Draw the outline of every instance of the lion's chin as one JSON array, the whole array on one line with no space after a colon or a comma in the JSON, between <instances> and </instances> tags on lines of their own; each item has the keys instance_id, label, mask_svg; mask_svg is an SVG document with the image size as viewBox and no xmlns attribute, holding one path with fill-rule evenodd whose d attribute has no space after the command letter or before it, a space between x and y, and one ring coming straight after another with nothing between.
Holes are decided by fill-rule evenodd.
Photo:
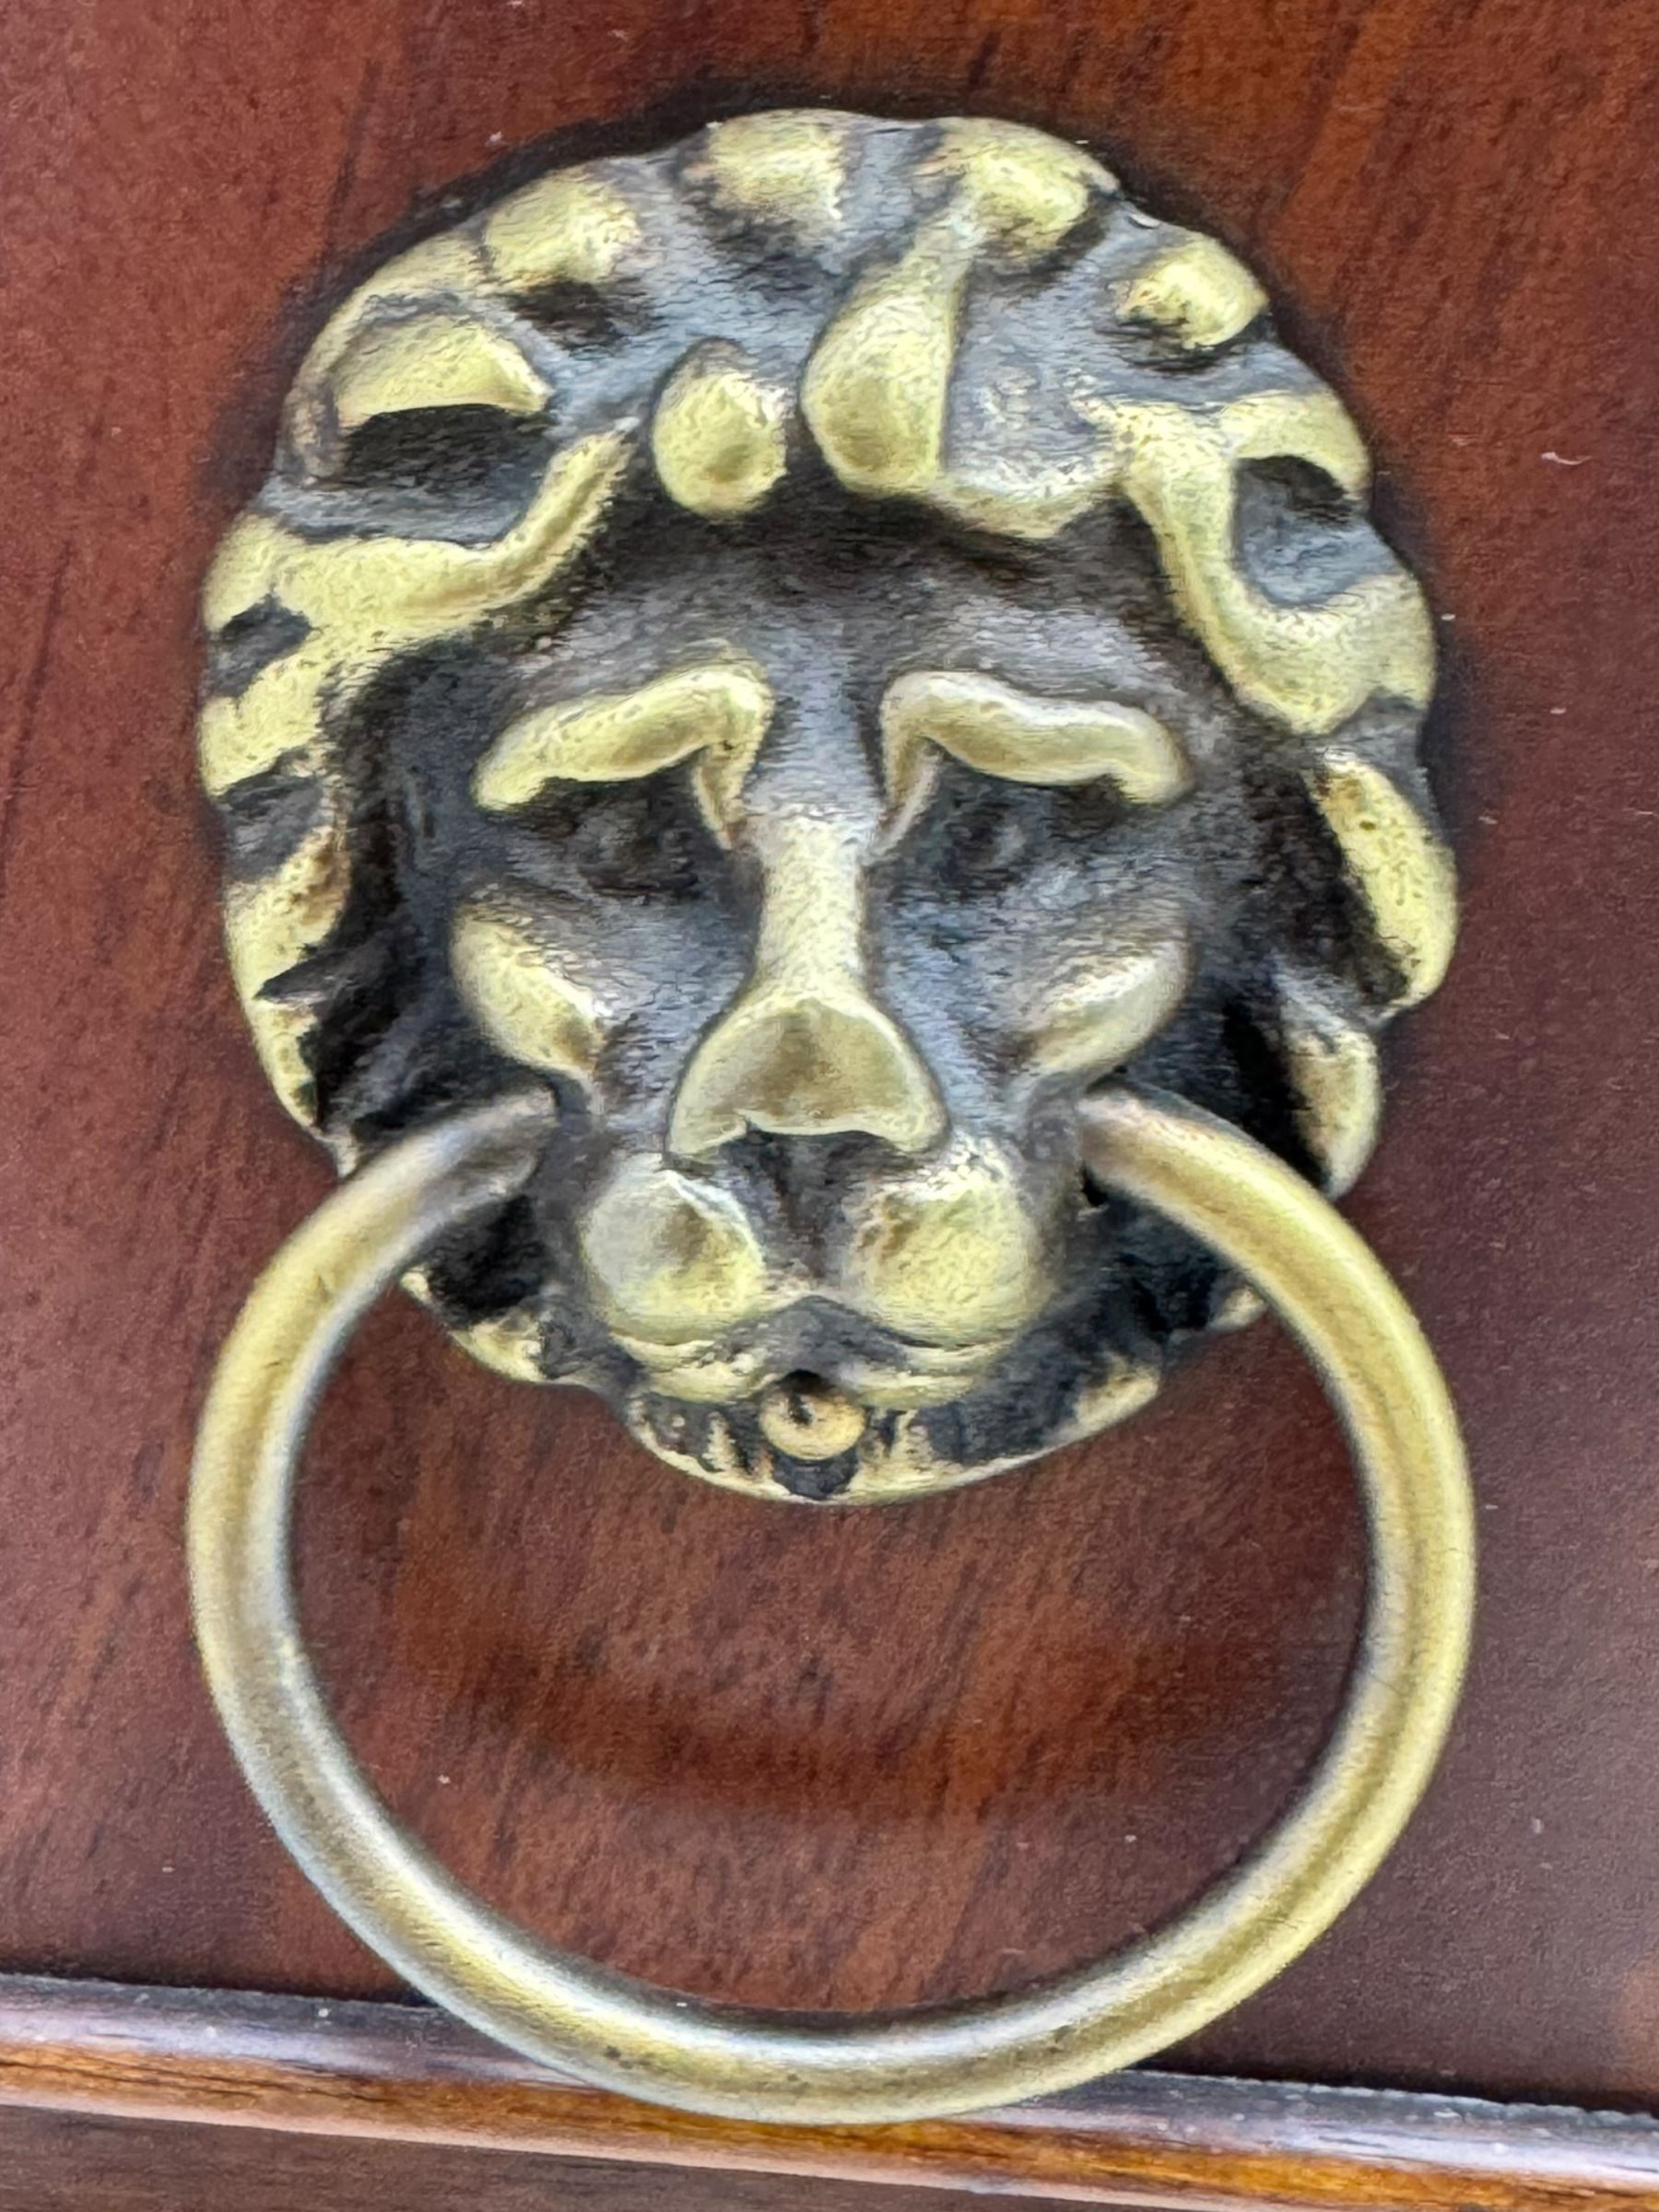
<instances>
[{"instance_id":1,"label":"lion's chin","mask_svg":"<svg viewBox=\"0 0 1659 2212\"><path fill-rule=\"evenodd\" d=\"M635 1365L625 1398L626 1418L636 1437L661 1459L709 1481L756 1494L826 1502L915 1496L969 1478L979 1470L950 1465L938 1447L933 1417L953 1423L955 1404L994 1382L1000 1365L1026 1334L1018 1328L971 1342L938 1343L910 1336L820 1289L720 1338L665 1342L614 1330L614 1340Z\"/></svg>"},{"instance_id":2,"label":"lion's chin","mask_svg":"<svg viewBox=\"0 0 1659 2212\"><path fill-rule=\"evenodd\" d=\"M667 1463L724 1487L820 1503L918 1495L962 1477L943 1465L924 1426L929 1414L964 1397L987 1379L1010 1341L946 1347L907 1342L883 1335L878 1344L865 1340L855 1349L844 1340L807 1366L759 1348L629 1346L641 1369L625 1409L637 1439Z\"/></svg>"},{"instance_id":3,"label":"lion's chin","mask_svg":"<svg viewBox=\"0 0 1659 2212\"><path fill-rule=\"evenodd\" d=\"M923 1429L921 1412L865 1406L818 1377L784 1378L754 1398L724 1406L703 1406L663 1396L647 1386L635 1393L626 1407L628 1422L638 1440L665 1463L720 1486L755 1495L819 1503L848 1503L919 1495L965 1478L969 1471L945 1466ZM768 1404L805 1386L818 1394L817 1436L800 1431L779 1441ZM785 1412L781 1419L793 1429L798 1417Z\"/></svg>"}]
</instances>

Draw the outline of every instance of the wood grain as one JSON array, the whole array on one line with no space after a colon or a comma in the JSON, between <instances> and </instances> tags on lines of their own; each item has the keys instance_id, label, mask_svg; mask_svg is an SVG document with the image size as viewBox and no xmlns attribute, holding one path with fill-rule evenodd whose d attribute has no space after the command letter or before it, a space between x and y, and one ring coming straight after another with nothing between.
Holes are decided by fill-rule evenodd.
<instances>
[{"instance_id":1,"label":"wood grain","mask_svg":"<svg viewBox=\"0 0 1659 2212\"><path fill-rule=\"evenodd\" d=\"M1431 1800L1368 1896L1297 1970L1179 2056L1183 2065L1591 2100L1659 2098L1659 1665L1653 1249L1659 1235L1659 827L1644 727L1659 678L1653 448L1659 15L1590 0L965 0L911 9L863 0L364 0L362 5L15 0L0 30L5 606L0 640L0 1962L15 1968L368 1996L389 1984L283 1858L238 1781L199 1686L185 1618L179 1529L191 1427L213 1352L259 1262L326 1187L326 1167L280 1119L241 1034L217 942L216 867L191 766L197 583L211 542L262 474L280 391L324 303L405 236L562 149L648 143L709 114L783 100L1003 112L1089 137L1149 204L1227 237L1289 303L1290 335L1347 394L1381 460L1384 520L1430 583L1448 647L1437 765L1465 865L1465 937L1449 986L1398 1041L1383 1149L1350 1210L1415 1299L1463 1403L1483 1506L1485 1609L1465 1720ZM763 2001L864 2006L1006 1985L1118 1940L1185 1898L1266 1822L1324 1728L1355 1621L1361 1565L1340 1442L1296 1356L1264 1330L1210 1348L1134 1428L1021 1476L909 1511L825 1519L705 1493L645 1459L591 1406L477 1373L401 1305L362 1333L316 1440L302 1543L308 1615L353 1734L391 1797L469 1881L548 1936L675 1983Z\"/></svg>"},{"instance_id":2,"label":"wood grain","mask_svg":"<svg viewBox=\"0 0 1659 2212\"><path fill-rule=\"evenodd\" d=\"M308 2163L294 2136L327 2136L329 2203L354 2181L367 2203L393 2202L400 2173L391 2147L424 2154L401 2171L423 2201L446 2178L487 2208L520 2205L526 2167L538 2161L553 2194L620 2205L661 2202L671 2183L676 2203L841 2207L860 2203L877 2212L950 2206L990 2192L1004 2201L1223 2207L1386 2206L1394 2212L1659 2206L1659 2122L1558 2110L1499 2108L1465 2100L1128 2074L1041 2103L945 2122L865 2129L756 2126L665 2112L549 2077L423 2006L127 1989L0 1978L0 2149L35 2156L50 2182L53 2156L86 2158L85 2139L40 2128L39 2112L145 2124L124 2151L135 2178L199 2169L237 2192L302 2185ZM252 2210L294 2199L254 2194ZM213 2144L214 2132L240 2136L239 2147Z\"/></svg>"},{"instance_id":3,"label":"wood grain","mask_svg":"<svg viewBox=\"0 0 1659 2212\"><path fill-rule=\"evenodd\" d=\"M623 2165L597 2159L566 2159L554 2167L538 2156L378 2141L354 2141L27 2112L0 2113L0 2212L83 2212L86 2206L120 2206L120 2212L218 2212L232 2200L241 2212L291 2212L298 2204L348 2204L354 2212L448 2212L460 2201L477 2212L772 2212L783 2201L795 2212L975 2212L984 2202L977 2193L920 2186L884 2189L872 2206L872 2191L860 2183L778 2179L775 2175ZM998 2202L1019 2206L1049 2203L1021 2194Z\"/></svg>"}]
</instances>

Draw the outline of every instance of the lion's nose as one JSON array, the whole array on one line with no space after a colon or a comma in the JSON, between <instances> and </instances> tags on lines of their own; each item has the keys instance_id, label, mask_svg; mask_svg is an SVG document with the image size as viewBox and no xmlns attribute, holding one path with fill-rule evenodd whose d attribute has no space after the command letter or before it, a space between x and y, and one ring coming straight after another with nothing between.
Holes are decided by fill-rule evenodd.
<instances>
[{"instance_id":1,"label":"lion's nose","mask_svg":"<svg viewBox=\"0 0 1659 2212\"><path fill-rule=\"evenodd\" d=\"M752 989L732 1007L700 1048L681 1084L671 1122L670 1145L675 1151L696 1158L752 1128L799 1138L857 1131L875 1135L907 1152L922 1150L942 1132L943 1115L936 1092L912 1046L894 1023L855 988L795 989L785 985Z\"/></svg>"},{"instance_id":2,"label":"lion's nose","mask_svg":"<svg viewBox=\"0 0 1659 2212\"><path fill-rule=\"evenodd\" d=\"M862 860L856 838L837 824L806 818L778 826L763 848L764 895L753 971L745 986L695 1053L676 1097L669 1134L670 1147L684 1156L700 1157L752 1128L798 1138L863 1132L909 1153L924 1149L943 1133L946 1116L936 1086L912 1041L869 994L862 945Z\"/></svg>"}]
</instances>

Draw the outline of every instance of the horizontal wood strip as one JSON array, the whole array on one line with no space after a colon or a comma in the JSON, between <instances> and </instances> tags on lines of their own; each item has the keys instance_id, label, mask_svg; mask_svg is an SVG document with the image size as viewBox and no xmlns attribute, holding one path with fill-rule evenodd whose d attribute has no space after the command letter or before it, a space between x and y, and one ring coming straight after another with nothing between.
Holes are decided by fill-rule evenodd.
<instances>
[{"instance_id":1,"label":"horizontal wood strip","mask_svg":"<svg viewBox=\"0 0 1659 2212\"><path fill-rule=\"evenodd\" d=\"M1084 2203L1221 2207L1263 2206L1508 2208L1659 2206L1659 2123L1643 2118L1404 2093L1238 2082L1137 2071L1040 2104L900 2128L769 2128L653 2109L542 2073L426 2007L0 1976L0 2103L57 2111L747 2171L1004 2193Z\"/></svg>"}]
</instances>

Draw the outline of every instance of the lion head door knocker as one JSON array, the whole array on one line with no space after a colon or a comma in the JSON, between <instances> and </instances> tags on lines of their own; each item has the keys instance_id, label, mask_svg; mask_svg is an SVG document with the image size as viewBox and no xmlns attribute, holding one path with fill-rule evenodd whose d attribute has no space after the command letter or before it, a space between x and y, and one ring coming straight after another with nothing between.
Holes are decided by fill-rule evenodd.
<instances>
[{"instance_id":1,"label":"lion head door knocker","mask_svg":"<svg viewBox=\"0 0 1659 2212\"><path fill-rule=\"evenodd\" d=\"M1005 124L782 112L723 123L668 150L550 173L386 265L327 324L293 385L273 473L212 568L201 765L228 830L229 954L263 1061L283 1101L352 1175L262 1281L220 1369L199 1455L193 1542L204 1650L232 1736L278 1827L347 1916L422 1987L520 2047L646 2095L761 2116L898 2117L1054 2086L1159 2046L1263 1981L1331 1918L1388 1846L1427 1775L1458 1682L1469 1602L1467 1496L1444 1388L1398 1295L1327 1204L1361 1168L1379 1113L1377 1031L1441 980L1453 935L1453 884L1415 750L1433 665L1424 602L1365 517L1365 450L1335 395L1275 338L1259 285L1228 251L1147 216L1074 146ZM1010 1466L1124 1417L1151 1395L1170 1347L1273 1302L1312 1352L1346 1416L1371 1509L1373 1611L1342 1729L1299 1806L1191 1921L1017 2001L833 2026L676 2001L506 1933L392 1830L339 1744L310 1676L272 1658L294 1626L279 1535L298 1435L343 1332L400 1272L469 1350L509 1376L597 1388L661 1459L755 1496L842 1502L917 1496Z\"/></svg>"}]
</instances>

